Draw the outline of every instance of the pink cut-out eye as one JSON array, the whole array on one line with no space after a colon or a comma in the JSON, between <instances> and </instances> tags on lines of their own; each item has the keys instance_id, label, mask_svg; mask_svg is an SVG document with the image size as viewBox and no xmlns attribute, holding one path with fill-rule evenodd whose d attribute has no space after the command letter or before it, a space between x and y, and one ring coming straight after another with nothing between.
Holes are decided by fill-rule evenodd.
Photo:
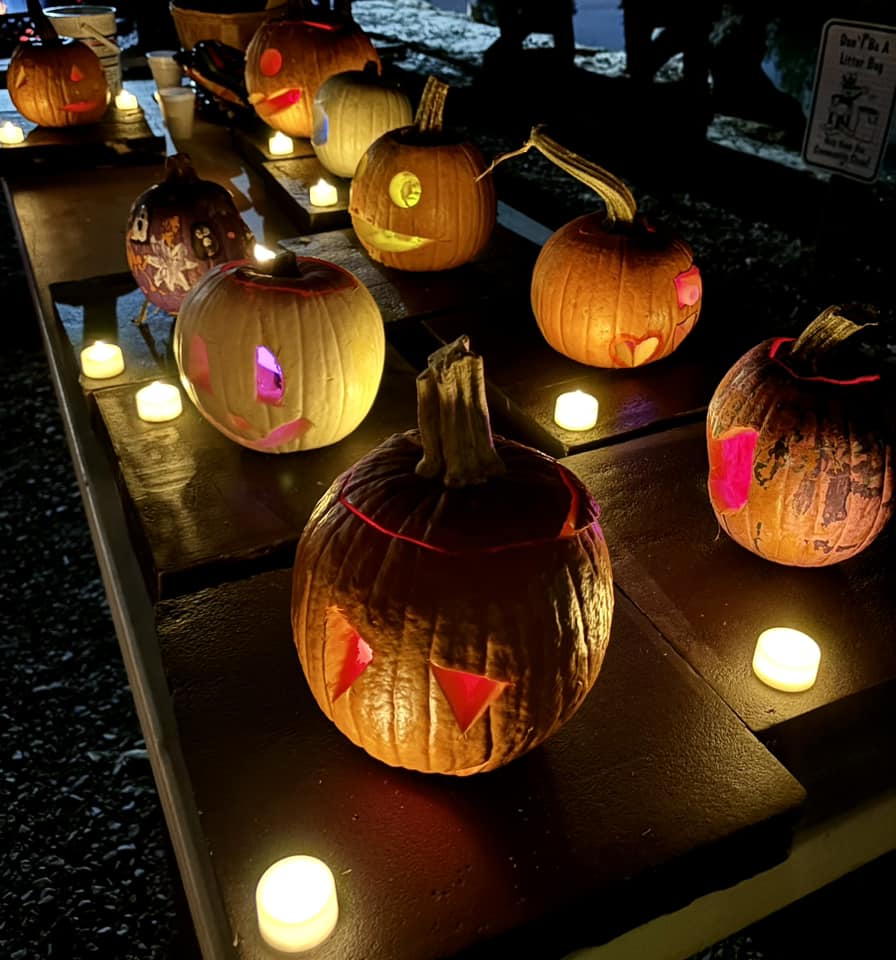
<instances>
[{"instance_id":1,"label":"pink cut-out eye","mask_svg":"<svg viewBox=\"0 0 896 960\"><path fill-rule=\"evenodd\" d=\"M722 511L737 511L747 502L753 474L753 458L759 432L751 428L737 427L729 430L717 439L709 438L708 451L710 469L709 482L712 499Z\"/></svg>"},{"instance_id":2,"label":"pink cut-out eye","mask_svg":"<svg viewBox=\"0 0 896 960\"><path fill-rule=\"evenodd\" d=\"M197 389L212 393L210 374L208 350L205 340L198 334L193 334L190 339L187 363L187 375L190 382Z\"/></svg>"},{"instance_id":3,"label":"pink cut-out eye","mask_svg":"<svg viewBox=\"0 0 896 960\"><path fill-rule=\"evenodd\" d=\"M674 282L677 291L678 305L682 308L695 306L702 297L702 280L699 270L696 266L692 267L675 277Z\"/></svg>"},{"instance_id":4,"label":"pink cut-out eye","mask_svg":"<svg viewBox=\"0 0 896 960\"><path fill-rule=\"evenodd\" d=\"M256 351L256 398L259 402L271 405L278 405L283 401L284 385L282 371L274 353L264 346L257 346Z\"/></svg>"},{"instance_id":5,"label":"pink cut-out eye","mask_svg":"<svg viewBox=\"0 0 896 960\"><path fill-rule=\"evenodd\" d=\"M338 609L332 608L327 612L325 625L327 680L333 702L343 695L355 682L372 662L374 652Z\"/></svg>"},{"instance_id":6,"label":"pink cut-out eye","mask_svg":"<svg viewBox=\"0 0 896 960\"><path fill-rule=\"evenodd\" d=\"M84 75L77 65L73 65L70 72L70 78L72 82L76 83L82 80Z\"/></svg>"},{"instance_id":7,"label":"pink cut-out eye","mask_svg":"<svg viewBox=\"0 0 896 960\"><path fill-rule=\"evenodd\" d=\"M466 733L475 722L484 714L486 710L503 692L510 682L492 680L484 676L447 668L430 661L430 668L452 710L462 733Z\"/></svg>"},{"instance_id":8,"label":"pink cut-out eye","mask_svg":"<svg viewBox=\"0 0 896 960\"><path fill-rule=\"evenodd\" d=\"M279 74L283 65L283 57L280 51L275 48L267 48L262 52L259 62L259 68L262 75L269 77L273 77Z\"/></svg>"}]
</instances>

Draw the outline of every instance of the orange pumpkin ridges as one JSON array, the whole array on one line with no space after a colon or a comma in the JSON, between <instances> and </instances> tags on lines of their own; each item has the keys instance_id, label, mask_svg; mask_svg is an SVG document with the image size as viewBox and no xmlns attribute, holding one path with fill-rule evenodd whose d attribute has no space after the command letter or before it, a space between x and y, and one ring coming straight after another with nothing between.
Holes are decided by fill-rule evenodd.
<instances>
[{"instance_id":1,"label":"orange pumpkin ridges","mask_svg":"<svg viewBox=\"0 0 896 960\"><path fill-rule=\"evenodd\" d=\"M575 713L598 676L609 636L613 607L612 574L595 502L579 480L551 457L491 433L481 363L464 337L434 353L418 381L418 430L391 437L336 479L317 505L299 540L294 569L292 612L294 638L302 670L321 709L350 740L384 763L432 773L467 775L497 769L545 741Z\"/></svg>"},{"instance_id":2,"label":"orange pumpkin ridges","mask_svg":"<svg viewBox=\"0 0 896 960\"><path fill-rule=\"evenodd\" d=\"M868 370L869 358L859 347L867 327L872 314L863 308L834 306L823 311L796 340L781 337L759 344L733 365L715 390L707 413L708 489L710 503L722 528L740 545L762 557L781 564L806 567L826 566L854 557L869 546L889 520L893 509L892 424L877 370Z\"/></svg>"}]
</instances>

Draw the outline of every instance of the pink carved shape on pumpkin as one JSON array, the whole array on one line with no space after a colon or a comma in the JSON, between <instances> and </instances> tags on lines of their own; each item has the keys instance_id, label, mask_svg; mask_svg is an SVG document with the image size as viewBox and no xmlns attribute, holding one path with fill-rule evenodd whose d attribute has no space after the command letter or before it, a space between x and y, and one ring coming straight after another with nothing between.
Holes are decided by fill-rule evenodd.
<instances>
[{"instance_id":1,"label":"pink carved shape on pumpkin","mask_svg":"<svg viewBox=\"0 0 896 960\"><path fill-rule=\"evenodd\" d=\"M326 624L326 648L328 657L335 657L339 672L331 684L330 693L334 701L343 695L363 673L373 660L373 650L353 627L339 610L333 608L327 611Z\"/></svg>"},{"instance_id":2,"label":"pink carved shape on pumpkin","mask_svg":"<svg viewBox=\"0 0 896 960\"><path fill-rule=\"evenodd\" d=\"M453 712L463 734L483 715L486 710L503 692L510 682L492 680L487 677L449 668L430 662L430 667L435 678Z\"/></svg>"},{"instance_id":3,"label":"pink carved shape on pumpkin","mask_svg":"<svg viewBox=\"0 0 896 960\"><path fill-rule=\"evenodd\" d=\"M661 347L661 338L656 335L649 335L639 338L629 334L621 334L613 341L611 348L615 367L635 367L645 363L651 359Z\"/></svg>"},{"instance_id":4,"label":"pink carved shape on pumpkin","mask_svg":"<svg viewBox=\"0 0 896 960\"><path fill-rule=\"evenodd\" d=\"M674 279L678 300L679 308L692 307L699 302L702 296L702 280L699 269L693 264L689 269L677 275Z\"/></svg>"},{"instance_id":5,"label":"pink carved shape on pumpkin","mask_svg":"<svg viewBox=\"0 0 896 960\"><path fill-rule=\"evenodd\" d=\"M727 431L719 438L710 438L708 446L710 469L709 482L711 495L714 503L723 512L737 511L747 502L753 475L753 457L759 433L754 428L735 427Z\"/></svg>"},{"instance_id":6,"label":"pink carved shape on pumpkin","mask_svg":"<svg viewBox=\"0 0 896 960\"><path fill-rule=\"evenodd\" d=\"M283 402L284 384L282 370L274 353L265 346L259 345L256 349L255 363L256 367L256 398L263 403L273 405L278 405Z\"/></svg>"},{"instance_id":7,"label":"pink carved shape on pumpkin","mask_svg":"<svg viewBox=\"0 0 896 960\"><path fill-rule=\"evenodd\" d=\"M312 422L303 417L301 417L276 428L259 441L259 445L266 448L273 448L289 442L302 436L313 426Z\"/></svg>"}]
</instances>

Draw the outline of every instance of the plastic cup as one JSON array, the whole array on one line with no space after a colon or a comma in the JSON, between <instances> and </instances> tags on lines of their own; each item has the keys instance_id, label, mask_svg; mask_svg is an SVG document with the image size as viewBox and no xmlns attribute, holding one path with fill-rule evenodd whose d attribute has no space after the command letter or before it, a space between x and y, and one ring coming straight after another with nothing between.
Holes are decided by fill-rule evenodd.
<instances>
[{"instance_id":1,"label":"plastic cup","mask_svg":"<svg viewBox=\"0 0 896 960\"><path fill-rule=\"evenodd\" d=\"M183 75L182 67L174 59L175 50L158 50L146 52L146 59L157 87L160 91L165 88L178 86L181 82Z\"/></svg>"},{"instance_id":2,"label":"plastic cup","mask_svg":"<svg viewBox=\"0 0 896 960\"><path fill-rule=\"evenodd\" d=\"M174 140L189 139L193 136L195 109L195 92L192 88L176 86L160 88L159 93L160 104L164 120L171 136Z\"/></svg>"}]
</instances>

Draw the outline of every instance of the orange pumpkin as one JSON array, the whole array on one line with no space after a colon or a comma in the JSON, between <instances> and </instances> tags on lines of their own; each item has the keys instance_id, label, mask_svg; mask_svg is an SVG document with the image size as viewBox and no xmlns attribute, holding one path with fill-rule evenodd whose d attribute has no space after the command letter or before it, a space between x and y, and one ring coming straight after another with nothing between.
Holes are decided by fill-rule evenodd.
<instances>
[{"instance_id":1,"label":"orange pumpkin","mask_svg":"<svg viewBox=\"0 0 896 960\"><path fill-rule=\"evenodd\" d=\"M418 382L419 431L392 436L337 479L317 505L300 539L295 560L292 611L294 639L307 682L322 711L356 744L384 763L427 772L466 775L495 769L534 748L560 729L580 707L599 674L608 641L613 608L612 576L607 548L598 521L598 507L583 484L560 463L524 445L490 434L481 359L469 351L466 337L434 353Z\"/></svg>"},{"instance_id":2,"label":"orange pumpkin","mask_svg":"<svg viewBox=\"0 0 896 960\"><path fill-rule=\"evenodd\" d=\"M710 501L722 528L740 545L765 558L782 564L809 567L830 565L857 555L873 541L888 521L893 509L893 460L891 404L882 391L879 375L862 355L857 363L848 349L863 327L849 317L868 318L864 311L833 306L824 311L796 340L781 337L759 344L733 365L718 386L708 407L707 426Z\"/></svg>"},{"instance_id":3,"label":"orange pumpkin","mask_svg":"<svg viewBox=\"0 0 896 960\"><path fill-rule=\"evenodd\" d=\"M313 127L313 102L318 89L329 77L342 72L362 69L369 60L380 66L379 57L370 39L350 16L350 4L339 4L333 10L328 3L297 2L290 0L284 14L267 20L256 31L246 51L245 76L248 98L260 118L273 128L295 137L311 138Z\"/></svg>"},{"instance_id":4,"label":"orange pumpkin","mask_svg":"<svg viewBox=\"0 0 896 960\"><path fill-rule=\"evenodd\" d=\"M82 41L58 36L56 29L37 3L29 3L28 8L37 30L37 39L20 41L12 52L7 73L7 85L10 98L21 115L39 126L57 128L94 123L101 119L107 109L109 93L105 72L97 55Z\"/></svg>"},{"instance_id":5,"label":"orange pumpkin","mask_svg":"<svg viewBox=\"0 0 896 960\"><path fill-rule=\"evenodd\" d=\"M422 95L413 125L389 131L373 142L360 160L351 185L349 210L356 235L372 258L390 267L411 271L430 271L450 269L472 260L487 245L496 221L496 193L490 176L479 179L487 167L480 149L467 139L443 129L443 115L448 86L430 76Z\"/></svg>"}]
</instances>

